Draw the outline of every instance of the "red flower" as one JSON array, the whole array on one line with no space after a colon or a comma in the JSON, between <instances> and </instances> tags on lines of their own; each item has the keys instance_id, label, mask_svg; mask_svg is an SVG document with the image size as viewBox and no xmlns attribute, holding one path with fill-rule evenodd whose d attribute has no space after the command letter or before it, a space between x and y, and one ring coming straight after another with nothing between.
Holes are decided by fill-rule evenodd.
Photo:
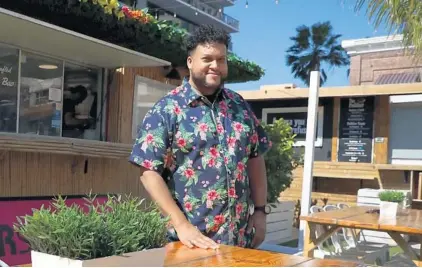
<instances>
[{"instance_id":1,"label":"red flower","mask_svg":"<svg viewBox=\"0 0 422 268\"><path fill-rule=\"evenodd\" d=\"M217 149L214 147L213 146L210 150L210 153L211 157L215 158L218 157L219 153Z\"/></svg>"},{"instance_id":2,"label":"red flower","mask_svg":"<svg viewBox=\"0 0 422 268\"><path fill-rule=\"evenodd\" d=\"M207 194L207 199L211 201L213 201L219 198L219 194L215 191L217 190L210 190Z\"/></svg>"},{"instance_id":3,"label":"red flower","mask_svg":"<svg viewBox=\"0 0 422 268\"><path fill-rule=\"evenodd\" d=\"M184 138L180 138L177 140L177 144L180 148L184 148L186 145L186 140Z\"/></svg>"},{"instance_id":4,"label":"red flower","mask_svg":"<svg viewBox=\"0 0 422 268\"><path fill-rule=\"evenodd\" d=\"M258 141L258 137L257 133L254 133L250 138L250 140L252 144L256 144Z\"/></svg>"},{"instance_id":5,"label":"red flower","mask_svg":"<svg viewBox=\"0 0 422 268\"><path fill-rule=\"evenodd\" d=\"M217 215L214 217L214 222L216 225L220 225L223 224L225 220L223 215L221 214Z\"/></svg>"},{"instance_id":6,"label":"red flower","mask_svg":"<svg viewBox=\"0 0 422 268\"><path fill-rule=\"evenodd\" d=\"M151 134L147 134L145 139L147 143L147 144L151 144L154 140L154 136Z\"/></svg>"},{"instance_id":7,"label":"red flower","mask_svg":"<svg viewBox=\"0 0 422 268\"><path fill-rule=\"evenodd\" d=\"M229 197L236 198L237 197L235 188L230 188L228 192Z\"/></svg>"},{"instance_id":8,"label":"red flower","mask_svg":"<svg viewBox=\"0 0 422 268\"><path fill-rule=\"evenodd\" d=\"M151 169L153 168L153 164L152 161L148 160L144 160L142 164L144 168L145 167L147 169Z\"/></svg>"},{"instance_id":9,"label":"red flower","mask_svg":"<svg viewBox=\"0 0 422 268\"><path fill-rule=\"evenodd\" d=\"M176 115L179 115L181 112L181 110L179 106L175 106L173 110Z\"/></svg>"},{"instance_id":10,"label":"red flower","mask_svg":"<svg viewBox=\"0 0 422 268\"><path fill-rule=\"evenodd\" d=\"M238 214L238 215L242 213L243 209L243 207L242 203L238 203L236 206L236 214Z\"/></svg>"},{"instance_id":11,"label":"red flower","mask_svg":"<svg viewBox=\"0 0 422 268\"><path fill-rule=\"evenodd\" d=\"M237 122L234 123L234 128L236 132L242 132L243 130L243 125L241 123Z\"/></svg>"},{"instance_id":12,"label":"red flower","mask_svg":"<svg viewBox=\"0 0 422 268\"><path fill-rule=\"evenodd\" d=\"M185 210L189 212L192 211L192 207L193 208L191 203L189 202L185 202L185 206L184 204L185 208Z\"/></svg>"},{"instance_id":13,"label":"red flower","mask_svg":"<svg viewBox=\"0 0 422 268\"><path fill-rule=\"evenodd\" d=\"M193 178L195 174L194 170L190 168L189 168L184 171L184 175L189 179Z\"/></svg>"},{"instance_id":14,"label":"red flower","mask_svg":"<svg viewBox=\"0 0 422 268\"><path fill-rule=\"evenodd\" d=\"M245 170L245 166L242 162L238 162L237 165L238 172L239 171L244 171Z\"/></svg>"},{"instance_id":15,"label":"red flower","mask_svg":"<svg viewBox=\"0 0 422 268\"><path fill-rule=\"evenodd\" d=\"M199 130L202 132L207 132L208 130L208 125L204 123L200 123L199 126Z\"/></svg>"},{"instance_id":16,"label":"red flower","mask_svg":"<svg viewBox=\"0 0 422 268\"><path fill-rule=\"evenodd\" d=\"M214 167L216 164L215 160L213 159L215 158L210 158L212 159L209 159L208 163L209 167Z\"/></svg>"}]
</instances>

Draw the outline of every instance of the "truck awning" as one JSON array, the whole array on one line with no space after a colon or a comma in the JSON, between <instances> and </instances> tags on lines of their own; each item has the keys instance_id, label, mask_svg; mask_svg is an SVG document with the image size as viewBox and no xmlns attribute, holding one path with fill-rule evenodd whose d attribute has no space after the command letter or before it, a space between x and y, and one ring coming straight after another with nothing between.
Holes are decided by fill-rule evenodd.
<instances>
[{"instance_id":1,"label":"truck awning","mask_svg":"<svg viewBox=\"0 0 422 268\"><path fill-rule=\"evenodd\" d=\"M172 65L170 62L113 44L85 35L39 20L0 7L0 25L4 25L0 29L1 42L31 52L43 54L48 56L83 64L106 68L137 67L151 67Z\"/></svg>"}]
</instances>

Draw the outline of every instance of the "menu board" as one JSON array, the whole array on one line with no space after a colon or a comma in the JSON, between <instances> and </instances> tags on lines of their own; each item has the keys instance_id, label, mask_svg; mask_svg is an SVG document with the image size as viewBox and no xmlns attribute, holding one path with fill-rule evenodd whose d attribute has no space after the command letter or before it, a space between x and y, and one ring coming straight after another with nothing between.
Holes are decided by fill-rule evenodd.
<instances>
[{"instance_id":1,"label":"menu board","mask_svg":"<svg viewBox=\"0 0 422 268\"><path fill-rule=\"evenodd\" d=\"M341 100L340 109L339 141L338 150L338 162L354 162L371 163L372 159L373 120L374 114L374 99L371 97L367 98L347 98Z\"/></svg>"}]
</instances>

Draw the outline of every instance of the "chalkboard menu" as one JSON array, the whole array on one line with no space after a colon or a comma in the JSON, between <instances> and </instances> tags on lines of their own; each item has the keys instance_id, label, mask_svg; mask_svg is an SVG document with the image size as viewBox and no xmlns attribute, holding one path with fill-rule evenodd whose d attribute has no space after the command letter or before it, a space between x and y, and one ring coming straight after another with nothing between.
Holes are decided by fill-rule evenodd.
<instances>
[{"instance_id":1,"label":"chalkboard menu","mask_svg":"<svg viewBox=\"0 0 422 268\"><path fill-rule=\"evenodd\" d=\"M370 163L372 159L373 120L374 108L374 99L371 97L367 98L349 98L341 100L339 134L338 157L338 162L355 162Z\"/></svg>"}]
</instances>

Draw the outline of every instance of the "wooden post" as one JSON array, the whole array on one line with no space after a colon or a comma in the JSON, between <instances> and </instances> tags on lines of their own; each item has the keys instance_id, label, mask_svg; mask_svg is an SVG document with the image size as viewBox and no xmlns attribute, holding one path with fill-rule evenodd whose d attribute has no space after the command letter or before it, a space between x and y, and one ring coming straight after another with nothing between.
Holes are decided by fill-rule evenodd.
<instances>
[{"instance_id":1,"label":"wooden post","mask_svg":"<svg viewBox=\"0 0 422 268\"><path fill-rule=\"evenodd\" d=\"M308 216L311 202L313 169L316 129L318 116L317 115L319 99L319 95L320 75L319 71L311 71L309 93L308 103L307 120L306 140L305 147L304 165L303 176L302 193L301 204L301 216ZM304 240L305 236L309 237L309 234L305 233L305 229L309 232L309 229L306 228L306 222L300 220L299 241L298 247L301 252L304 247Z\"/></svg>"}]
</instances>

